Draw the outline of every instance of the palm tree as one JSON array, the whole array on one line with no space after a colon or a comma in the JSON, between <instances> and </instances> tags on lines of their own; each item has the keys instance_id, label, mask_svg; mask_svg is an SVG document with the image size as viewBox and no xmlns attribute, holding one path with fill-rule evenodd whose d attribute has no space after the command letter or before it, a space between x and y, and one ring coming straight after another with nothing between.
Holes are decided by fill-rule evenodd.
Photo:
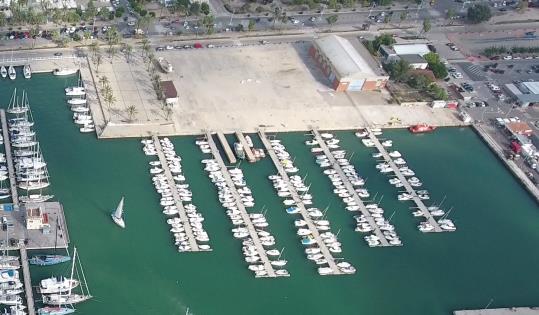
<instances>
[{"instance_id":1,"label":"palm tree","mask_svg":"<svg viewBox=\"0 0 539 315\"><path fill-rule=\"evenodd\" d=\"M133 51L133 47L129 44L126 44L125 49L125 54L127 63L129 63L129 61Z\"/></svg>"},{"instance_id":2,"label":"palm tree","mask_svg":"<svg viewBox=\"0 0 539 315\"><path fill-rule=\"evenodd\" d=\"M100 77L98 81L101 86L102 90L103 88L104 90L105 86L109 85L109 81L108 77L104 76Z\"/></svg>"},{"instance_id":3,"label":"palm tree","mask_svg":"<svg viewBox=\"0 0 539 315\"><path fill-rule=\"evenodd\" d=\"M142 40L142 51L141 56L143 56L143 53L146 53L146 55L149 53L150 49L150 42L147 37Z\"/></svg>"},{"instance_id":4,"label":"palm tree","mask_svg":"<svg viewBox=\"0 0 539 315\"><path fill-rule=\"evenodd\" d=\"M280 17L282 13L282 9L279 7L275 7L274 11L273 12L273 24L272 28L275 28L275 24L276 22Z\"/></svg>"},{"instance_id":5,"label":"palm tree","mask_svg":"<svg viewBox=\"0 0 539 315\"><path fill-rule=\"evenodd\" d=\"M110 48L109 46L109 54L111 59L110 62L112 65L113 61L113 60L117 53L117 48L115 46L111 46Z\"/></svg>"},{"instance_id":6,"label":"palm tree","mask_svg":"<svg viewBox=\"0 0 539 315\"><path fill-rule=\"evenodd\" d=\"M109 95L113 95L112 89L110 85L105 85L102 89L101 91L103 95L103 98L106 99Z\"/></svg>"},{"instance_id":7,"label":"palm tree","mask_svg":"<svg viewBox=\"0 0 539 315\"><path fill-rule=\"evenodd\" d=\"M134 118L138 112L135 106L134 105L130 105L132 106L127 107L126 112L128 116L128 120L131 121L135 120L134 119Z\"/></svg>"},{"instance_id":8,"label":"palm tree","mask_svg":"<svg viewBox=\"0 0 539 315\"><path fill-rule=\"evenodd\" d=\"M99 45L97 41L93 41L89 46L90 51L92 54L92 58L95 58L98 53L100 53L100 49Z\"/></svg>"},{"instance_id":9,"label":"palm tree","mask_svg":"<svg viewBox=\"0 0 539 315\"><path fill-rule=\"evenodd\" d=\"M95 59L94 61L96 66L96 72L100 71L99 70L99 67L102 62L102 55L100 54L98 54Z\"/></svg>"},{"instance_id":10,"label":"palm tree","mask_svg":"<svg viewBox=\"0 0 539 315\"><path fill-rule=\"evenodd\" d=\"M116 99L112 93L108 93L110 94L106 94L104 97L105 102L109 105L108 106L109 112L114 102L115 104L117 100Z\"/></svg>"}]
</instances>

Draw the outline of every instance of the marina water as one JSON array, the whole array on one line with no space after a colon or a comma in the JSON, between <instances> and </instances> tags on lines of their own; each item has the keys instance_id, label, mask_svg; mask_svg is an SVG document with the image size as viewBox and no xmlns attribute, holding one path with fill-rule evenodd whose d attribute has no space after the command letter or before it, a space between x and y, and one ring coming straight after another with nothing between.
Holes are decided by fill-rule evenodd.
<instances>
[{"instance_id":1,"label":"marina water","mask_svg":"<svg viewBox=\"0 0 539 315\"><path fill-rule=\"evenodd\" d=\"M300 169L300 174L311 187L315 206L327 210L327 216L343 245L343 257L358 269L353 276L319 276L313 264L306 259L293 225L294 216L286 214L267 177L276 172L269 157L252 165L244 161L241 165L256 202L255 210L264 208L277 245L283 248L291 278L255 279L243 260L240 241L233 238L230 223L218 201L215 188L206 176L200 161L203 157L192 137L173 137L177 153L182 156L186 178L193 191L193 202L204 216L213 251L208 253L177 253L148 172L150 159L142 153L139 139L97 141L93 134L81 134L72 122L72 114L66 105L63 88L77 84L77 77L60 78L45 74L34 74L30 81L20 77L13 82L6 79L0 80L0 104L5 108L15 87L26 90L36 123L36 131L51 174L51 191L64 206L72 243L78 247L93 299L76 307L78 314L185 314L188 308L190 314L396 314L435 315L450 314L456 309L484 307L492 300L490 307L539 305L539 277L536 271L539 261L538 207L471 129L439 129L434 134L412 135L403 130L385 131L383 136L393 140L395 150L399 150L429 191L433 202L442 202L445 209L453 208L450 216L459 229L453 233L423 234L417 230L418 219L413 217L407 203L396 201L397 190L388 183L388 177L377 172L371 149L364 147L351 131L337 132L343 148L354 153L351 161L367 181L366 186L386 210L388 218L395 210L392 221L405 246L393 248L369 248L354 228L353 213L346 211L339 198L333 194L329 180L320 170L304 141L309 138L302 133L279 134ZM70 264L48 267L32 267L33 281L61 273L68 276ZM112 223L109 215L124 194L126 229L122 230ZM262 147L257 137L253 137L256 147Z\"/></svg>"}]
</instances>

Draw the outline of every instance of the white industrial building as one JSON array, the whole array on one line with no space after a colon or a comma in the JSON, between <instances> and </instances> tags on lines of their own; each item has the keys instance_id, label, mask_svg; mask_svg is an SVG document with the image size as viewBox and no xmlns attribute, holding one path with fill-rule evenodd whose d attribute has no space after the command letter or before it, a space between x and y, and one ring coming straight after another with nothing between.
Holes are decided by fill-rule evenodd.
<instances>
[{"instance_id":1,"label":"white industrial building","mask_svg":"<svg viewBox=\"0 0 539 315\"><path fill-rule=\"evenodd\" d=\"M349 41L344 38L334 35L330 35L315 40L309 51L310 56L314 59L323 72L327 77L336 91L350 91L373 90L384 88L389 78L388 76L379 75L358 52Z\"/></svg>"}]
</instances>

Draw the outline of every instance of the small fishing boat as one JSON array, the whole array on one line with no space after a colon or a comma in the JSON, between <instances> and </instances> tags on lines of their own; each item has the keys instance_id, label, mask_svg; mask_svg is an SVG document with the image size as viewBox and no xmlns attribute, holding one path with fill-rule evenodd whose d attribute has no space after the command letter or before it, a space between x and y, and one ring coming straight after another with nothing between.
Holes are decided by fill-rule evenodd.
<instances>
[{"instance_id":1,"label":"small fishing boat","mask_svg":"<svg viewBox=\"0 0 539 315\"><path fill-rule=\"evenodd\" d=\"M112 218L115 223L122 228L125 228L125 223L123 217L123 211L124 197L122 197L116 209L111 215Z\"/></svg>"}]
</instances>

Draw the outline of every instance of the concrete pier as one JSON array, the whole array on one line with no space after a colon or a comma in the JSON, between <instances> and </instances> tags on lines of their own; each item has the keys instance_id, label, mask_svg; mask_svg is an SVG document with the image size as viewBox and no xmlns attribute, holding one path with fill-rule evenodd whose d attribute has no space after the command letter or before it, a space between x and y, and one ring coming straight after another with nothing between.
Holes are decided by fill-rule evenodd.
<instances>
[{"instance_id":1,"label":"concrete pier","mask_svg":"<svg viewBox=\"0 0 539 315\"><path fill-rule=\"evenodd\" d=\"M11 148L11 144L9 134L9 130L6 117L6 113L4 109L0 109L0 116L2 132L4 140L5 152L6 159L7 163L8 172L11 191L11 196L15 210L18 210L19 204L16 179L12 154Z\"/></svg>"},{"instance_id":2,"label":"concrete pier","mask_svg":"<svg viewBox=\"0 0 539 315\"><path fill-rule=\"evenodd\" d=\"M539 307L513 307L509 308L488 309L470 310L461 310L452 312L455 315L539 315Z\"/></svg>"},{"instance_id":3,"label":"concrete pier","mask_svg":"<svg viewBox=\"0 0 539 315\"><path fill-rule=\"evenodd\" d=\"M232 179L212 137L211 132L207 132L206 134L213 156L217 162L226 181L227 185L230 189L234 197L237 207L241 214L243 221L256 248L261 260L264 265L267 275L262 277L277 277L274 269L259 238L259 237L249 215L233 182Z\"/></svg>"},{"instance_id":4,"label":"concrete pier","mask_svg":"<svg viewBox=\"0 0 539 315\"><path fill-rule=\"evenodd\" d=\"M244 136L242 132L236 131L236 133L235 133L238 140L242 145L244 149L246 156L247 160L252 163L256 161L256 159Z\"/></svg>"},{"instance_id":5,"label":"concrete pier","mask_svg":"<svg viewBox=\"0 0 539 315\"><path fill-rule=\"evenodd\" d=\"M234 153L229 144L223 132L217 132L217 136L222 147L230 163L233 164L237 163L237 160Z\"/></svg>"},{"instance_id":6,"label":"concrete pier","mask_svg":"<svg viewBox=\"0 0 539 315\"><path fill-rule=\"evenodd\" d=\"M353 198L355 202L359 205L361 213L365 216L370 226L374 229L373 232L380 240L381 246L392 246L387 240L383 233L375 222L375 221L371 214L365 206L365 205L355 190L353 186L339 164L336 160L320 134L316 129L313 129L312 132L316 141L317 141L319 146L323 149L325 155L330 161L332 168L338 173L346 188L348 192Z\"/></svg>"},{"instance_id":7,"label":"concrete pier","mask_svg":"<svg viewBox=\"0 0 539 315\"><path fill-rule=\"evenodd\" d=\"M368 133L370 139L374 142L375 146L382 155L384 159L390 166L393 170L398 179L401 181L408 194L410 194L413 198L412 200L416 205L426 219L429 224L435 228L431 232L443 232L443 230L438 223L431 214L423 202L418 196L414 189L409 183L407 179L401 172L398 166L394 163L392 158L389 155L385 148L371 131L367 129Z\"/></svg>"},{"instance_id":8,"label":"concrete pier","mask_svg":"<svg viewBox=\"0 0 539 315\"><path fill-rule=\"evenodd\" d=\"M326 245L323 241L316 227L311 218L308 214L307 210L294 186L291 184L290 180L281 163L274 151L264 131L259 130L259 135L269 155L278 171L278 172L282 179L286 182L292 198L299 209L303 220L307 222L308 227L312 231L312 235L321 251L327 261L329 266L333 271L332 275L337 275L344 274L338 267L333 256Z\"/></svg>"},{"instance_id":9,"label":"concrete pier","mask_svg":"<svg viewBox=\"0 0 539 315\"><path fill-rule=\"evenodd\" d=\"M183 224L188 241L192 252L200 251L194 235L190 225L189 220L182 202L180 197L176 188L176 184L174 180L171 172L169 168L160 142L157 136L152 136L157 153L169 185L177 208L179 213L179 216Z\"/></svg>"},{"instance_id":10,"label":"concrete pier","mask_svg":"<svg viewBox=\"0 0 539 315\"><path fill-rule=\"evenodd\" d=\"M29 315L35 315L35 309L33 296L31 280L28 260L27 251L25 245L21 242L19 249L23 275L24 287L27 303L27 309Z\"/></svg>"}]
</instances>

